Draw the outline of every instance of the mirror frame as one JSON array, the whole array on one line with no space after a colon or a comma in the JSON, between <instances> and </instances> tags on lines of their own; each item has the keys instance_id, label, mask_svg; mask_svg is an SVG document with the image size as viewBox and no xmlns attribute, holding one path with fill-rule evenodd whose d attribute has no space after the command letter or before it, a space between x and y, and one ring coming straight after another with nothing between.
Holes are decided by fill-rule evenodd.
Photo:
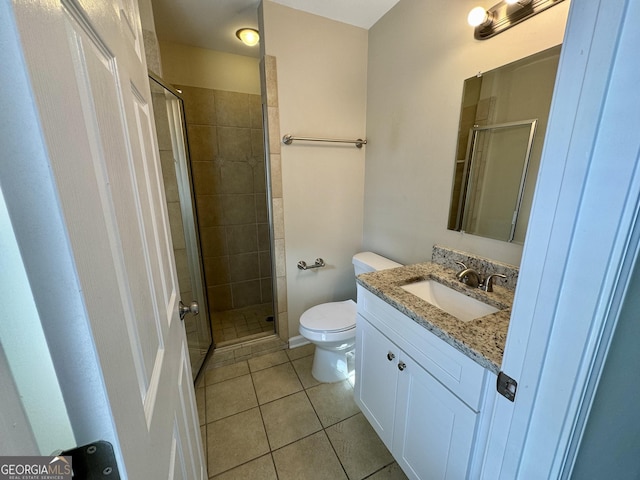
<instances>
[{"instance_id":1,"label":"mirror frame","mask_svg":"<svg viewBox=\"0 0 640 480\"><path fill-rule=\"evenodd\" d=\"M463 178L464 186L460 191L460 196L456 221L456 230L477 235L473 232L464 231L464 220L469 218L469 210L471 202L465 201L469 183L473 177L474 169L473 155L478 138L478 133L484 131L502 129L513 127L525 126L529 125L529 132L524 157L517 197L515 202L514 211L509 234L507 241L512 242L515 235L517 221L522 201L528 169L529 161L535 137L536 128L538 120L536 119L527 120L480 126L475 126L470 129L468 145L463 170Z\"/></svg>"}]
</instances>

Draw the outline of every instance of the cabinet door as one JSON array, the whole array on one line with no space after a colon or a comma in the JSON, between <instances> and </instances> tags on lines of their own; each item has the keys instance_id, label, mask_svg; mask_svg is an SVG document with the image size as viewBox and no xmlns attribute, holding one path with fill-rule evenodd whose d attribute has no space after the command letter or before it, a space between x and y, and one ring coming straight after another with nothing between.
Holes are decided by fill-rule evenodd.
<instances>
[{"instance_id":1,"label":"cabinet door","mask_svg":"<svg viewBox=\"0 0 640 480\"><path fill-rule=\"evenodd\" d=\"M403 354L399 360L407 366L398 375L397 411L392 451L396 459L406 474L413 479L444 480L457 480L466 478L474 435L477 414L474 412L410 358Z\"/></svg>"},{"instance_id":2,"label":"cabinet door","mask_svg":"<svg viewBox=\"0 0 640 480\"><path fill-rule=\"evenodd\" d=\"M397 380L399 371L397 367L400 350L389 340L358 314L356 337L356 370L355 399L363 413L387 447L391 449L393 434Z\"/></svg>"}]
</instances>

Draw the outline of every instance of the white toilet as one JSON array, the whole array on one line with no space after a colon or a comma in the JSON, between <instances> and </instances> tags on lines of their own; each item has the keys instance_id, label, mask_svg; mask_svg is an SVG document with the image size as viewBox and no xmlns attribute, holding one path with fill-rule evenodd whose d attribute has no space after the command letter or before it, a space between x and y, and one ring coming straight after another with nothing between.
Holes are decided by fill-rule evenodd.
<instances>
[{"instance_id":1,"label":"white toilet","mask_svg":"<svg viewBox=\"0 0 640 480\"><path fill-rule=\"evenodd\" d=\"M314 306L304 312L300 318L299 333L305 338L316 345L312 370L312 374L316 380L325 383L337 382L345 379L349 376L350 368L349 357L353 355L356 332L356 303L352 300L327 303ZM355 275L397 267L402 265L372 252L363 252L354 255L353 260Z\"/></svg>"}]
</instances>

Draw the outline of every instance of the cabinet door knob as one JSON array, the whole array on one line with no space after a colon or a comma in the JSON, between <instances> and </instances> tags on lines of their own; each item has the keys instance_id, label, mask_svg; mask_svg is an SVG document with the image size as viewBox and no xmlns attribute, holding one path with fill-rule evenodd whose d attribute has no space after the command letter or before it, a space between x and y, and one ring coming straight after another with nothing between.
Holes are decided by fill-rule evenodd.
<instances>
[{"instance_id":1,"label":"cabinet door knob","mask_svg":"<svg viewBox=\"0 0 640 480\"><path fill-rule=\"evenodd\" d=\"M402 371L406 368L406 364L402 361L398 363L398 368L401 372Z\"/></svg>"},{"instance_id":2,"label":"cabinet door knob","mask_svg":"<svg viewBox=\"0 0 640 480\"><path fill-rule=\"evenodd\" d=\"M391 361L395 358L395 356L392 352L388 352L387 357L388 360Z\"/></svg>"}]
</instances>

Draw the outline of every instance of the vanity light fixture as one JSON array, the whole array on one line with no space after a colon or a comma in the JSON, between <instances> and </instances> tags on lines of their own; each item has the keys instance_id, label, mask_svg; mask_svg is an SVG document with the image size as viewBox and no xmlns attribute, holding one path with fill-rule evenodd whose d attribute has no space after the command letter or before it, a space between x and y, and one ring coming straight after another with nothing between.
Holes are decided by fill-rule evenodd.
<instances>
[{"instance_id":1,"label":"vanity light fixture","mask_svg":"<svg viewBox=\"0 0 640 480\"><path fill-rule=\"evenodd\" d=\"M472 9L468 16L468 23L474 27L474 37L479 40L487 39L553 6L562 2L564 0L503 0L486 11L483 7L476 7Z\"/></svg>"},{"instance_id":2,"label":"vanity light fixture","mask_svg":"<svg viewBox=\"0 0 640 480\"><path fill-rule=\"evenodd\" d=\"M493 20L487 11L482 7L474 7L469 13L467 19L469 25L479 28L483 28L488 27L492 24Z\"/></svg>"},{"instance_id":3,"label":"vanity light fixture","mask_svg":"<svg viewBox=\"0 0 640 480\"><path fill-rule=\"evenodd\" d=\"M243 28L236 31L236 35L245 45L250 46L254 46L259 43L259 39L260 39L258 31L252 28Z\"/></svg>"}]
</instances>

